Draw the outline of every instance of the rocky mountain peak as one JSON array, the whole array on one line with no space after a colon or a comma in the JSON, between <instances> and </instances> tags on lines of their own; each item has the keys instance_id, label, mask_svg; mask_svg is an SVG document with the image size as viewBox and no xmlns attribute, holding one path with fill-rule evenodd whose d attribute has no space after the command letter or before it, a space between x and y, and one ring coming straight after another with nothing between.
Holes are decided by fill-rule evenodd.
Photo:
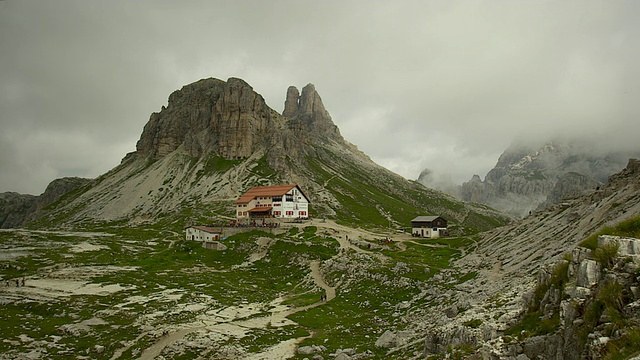
<instances>
[{"instance_id":1,"label":"rocky mountain peak","mask_svg":"<svg viewBox=\"0 0 640 360\"><path fill-rule=\"evenodd\" d=\"M618 153L611 151L596 152L590 149L592 144L585 144L574 141L555 140L540 144L514 143L500 156L495 167L489 171L482 182L475 176L461 186L460 193L463 200L483 203L518 217L522 217L537 209L555 204L566 198L572 198L586 191L590 191L607 181L608 176L622 170L627 159L637 156L637 152Z\"/></svg>"},{"instance_id":2,"label":"rocky mountain peak","mask_svg":"<svg viewBox=\"0 0 640 360\"><path fill-rule=\"evenodd\" d=\"M340 134L339 130L333 122L331 117L325 108L321 98L316 90L314 85L310 83L305 86L300 93L295 86L288 87L283 115L288 121L288 125L299 138L306 139L313 137L327 137L334 140L344 140Z\"/></svg>"},{"instance_id":3,"label":"rocky mountain peak","mask_svg":"<svg viewBox=\"0 0 640 360\"><path fill-rule=\"evenodd\" d=\"M258 148L267 144L275 123L283 120L274 117L275 113L266 104L262 96L256 93L251 86L241 79L231 78L226 81L211 78L201 80L183 87L170 95L167 108L163 107L159 113L153 113L145 127L138 143L136 153L143 156L162 157L182 147L190 155L198 157L206 153L214 153L227 159L234 159L248 157Z\"/></svg>"},{"instance_id":4,"label":"rocky mountain peak","mask_svg":"<svg viewBox=\"0 0 640 360\"><path fill-rule=\"evenodd\" d=\"M283 116L272 110L261 95L255 92L251 86L242 79L230 78L226 81L211 78L200 80L170 94L167 107L162 107L161 111L151 115L136 146L137 151L126 157L125 161L136 156L161 158L179 149L194 157L199 157L211 153L229 160L245 159L260 151L270 153L270 159L278 163L285 154L299 153L298 149L292 149L293 138L306 142L310 140L323 142L328 139L336 141L344 141L337 127L333 122L313 84L306 85L300 93L295 86L288 87Z\"/></svg>"},{"instance_id":5,"label":"rocky mountain peak","mask_svg":"<svg viewBox=\"0 0 640 360\"><path fill-rule=\"evenodd\" d=\"M290 86L287 90L285 105L282 115L287 118L291 118L295 116L298 112L299 105L300 93L298 89L294 86Z\"/></svg>"}]
</instances>

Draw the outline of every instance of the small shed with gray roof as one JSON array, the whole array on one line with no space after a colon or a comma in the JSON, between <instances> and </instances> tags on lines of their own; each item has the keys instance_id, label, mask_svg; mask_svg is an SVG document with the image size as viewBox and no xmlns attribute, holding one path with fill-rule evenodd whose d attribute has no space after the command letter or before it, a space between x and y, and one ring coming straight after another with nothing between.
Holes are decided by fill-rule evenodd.
<instances>
[{"instance_id":1,"label":"small shed with gray roof","mask_svg":"<svg viewBox=\"0 0 640 360\"><path fill-rule=\"evenodd\" d=\"M448 235L447 224L447 220L439 216L419 216L411 220L412 235L416 237L431 238L438 238Z\"/></svg>"}]
</instances>

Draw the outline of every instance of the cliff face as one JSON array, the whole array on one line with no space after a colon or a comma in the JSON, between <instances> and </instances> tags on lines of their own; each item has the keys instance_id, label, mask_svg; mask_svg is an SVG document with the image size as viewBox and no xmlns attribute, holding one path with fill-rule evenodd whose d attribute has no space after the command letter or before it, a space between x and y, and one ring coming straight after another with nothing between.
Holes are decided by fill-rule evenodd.
<instances>
[{"instance_id":1,"label":"cliff face","mask_svg":"<svg viewBox=\"0 0 640 360\"><path fill-rule=\"evenodd\" d=\"M292 86L288 88L283 114L288 120L288 125L299 138L307 139L310 137L323 137L338 141L343 140L337 127L332 120L313 84L308 84L302 90L301 96L299 94L298 89Z\"/></svg>"},{"instance_id":2,"label":"cliff face","mask_svg":"<svg viewBox=\"0 0 640 360\"><path fill-rule=\"evenodd\" d=\"M607 177L623 169L628 159L638 155L637 153L590 153L584 146L556 141L537 147L517 145L512 146L501 155L495 167L489 171L483 182L476 174L470 181L463 184L460 189L461 198L466 201L473 201L485 204L518 217L526 216L531 212L560 202L564 199L581 195L586 191L593 190L607 181Z\"/></svg>"},{"instance_id":3,"label":"cliff face","mask_svg":"<svg viewBox=\"0 0 640 360\"><path fill-rule=\"evenodd\" d=\"M275 129L284 127L284 120L272 111L266 104L263 98L258 94L245 82L239 79L231 78L226 82L216 79L205 79L186 86L170 95L167 107L158 113L153 113L145 127L136 147L139 156L163 157L176 150L181 146L191 156L198 157L206 153L213 152L228 160L248 157L260 146L269 146Z\"/></svg>"}]
</instances>

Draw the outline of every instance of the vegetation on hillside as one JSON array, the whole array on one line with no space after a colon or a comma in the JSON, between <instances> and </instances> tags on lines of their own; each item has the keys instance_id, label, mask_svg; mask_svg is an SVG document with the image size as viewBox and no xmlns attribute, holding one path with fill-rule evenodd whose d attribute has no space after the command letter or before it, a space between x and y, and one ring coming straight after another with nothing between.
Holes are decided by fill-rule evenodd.
<instances>
[{"instance_id":1,"label":"vegetation on hillside","mask_svg":"<svg viewBox=\"0 0 640 360\"><path fill-rule=\"evenodd\" d=\"M121 358L139 357L144 350L170 333L183 330L191 332L185 337L196 344L211 332L197 332L204 322L210 324L267 319L278 304L300 307L319 303L322 292L311 279L309 262L319 261L326 282L337 288L338 296L333 300L290 316L294 323L283 326L275 324L246 329L244 333L221 339L209 339L208 346L166 350L165 356L191 359L233 344L251 352L258 352L286 340L311 336L301 345L322 344L330 352L347 347L372 351L376 358L384 358L385 351L375 348L374 343L385 329L403 330L407 325L403 319L406 314L428 308L432 299L424 294L424 289L465 281L462 273L442 284L432 283L433 276L450 267L450 261L460 256L460 247L471 245L468 239L440 239L438 247L409 242L404 250L393 245L378 247L364 253L340 251L337 240L314 226L267 231L255 230L227 237L224 243L229 249L222 251L203 249L198 242L185 241L182 234L153 227L131 227L110 225L76 233L17 230L0 232L0 242L10 257L0 270L2 280L26 279L26 287L3 287L0 294L9 300L0 311L3 330L0 353L9 356L36 350L46 358L64 358L72 354L83 354L96 359L108 359L121 351ZM222 314L230 311L237 312L238 319L223 320ZM420 350L417 345L406 352Z\"/></svg>"},{"instance_id":2,"label":"vegetation on hillside","mask_svg":"<svg viewBox=\"0 0 640 360\"><path fill-rule=\"evenodd\" d=\"M593 234L581 242L580 242L579 246L581 246L593 250L597 249L598 241L598 236L603 235L610 235L626 237L640 238L640 216L636 216L625 221L619 223L614 226L608 226Z\"/></svg>"}]
</instances>

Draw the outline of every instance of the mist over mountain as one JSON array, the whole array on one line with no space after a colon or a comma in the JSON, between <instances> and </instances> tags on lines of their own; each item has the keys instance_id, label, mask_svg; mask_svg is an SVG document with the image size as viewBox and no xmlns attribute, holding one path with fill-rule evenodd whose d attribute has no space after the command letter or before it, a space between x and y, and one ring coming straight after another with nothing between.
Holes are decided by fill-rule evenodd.
<instances>
[{"instance_id":1,"label":"mist over mountain","mask_svg":"<svg viewBox=\"0 0 640 360\"><path fill-rule=\"evenodd\" d=\"M516 141L501 155L495 167L488 172L483 181L477 174L452 192L465 201L479 202L519 217L525 216L534 211L560 202L565 199L578 196L587 191L591 191L608 182L609 176L622 170L630 158L637 158L640 153L640 149L630 150L629 144L622 146L613 145L608 149L600 143L592 143L590 139L572 140L559 138L548 142Z\"/></svg>"}]
</instances>

